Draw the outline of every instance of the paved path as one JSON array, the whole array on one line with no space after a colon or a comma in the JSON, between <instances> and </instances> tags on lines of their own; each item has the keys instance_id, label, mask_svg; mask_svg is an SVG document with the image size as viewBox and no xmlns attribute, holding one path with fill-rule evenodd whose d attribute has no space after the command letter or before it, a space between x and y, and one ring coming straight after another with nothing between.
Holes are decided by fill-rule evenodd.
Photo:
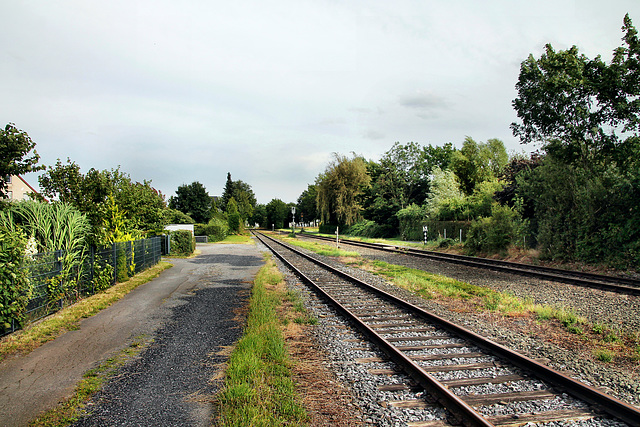
<instances>
[{"instance_id":1,"label":"paved path","mask_svg":"<svg viewBox=\"0 0 640 427\"><path fill-rule=\"evenodd\" d=\"M209 405L200 403L196 395L211 393L206 375L212 374L215 354L221 345L231 345L239 336L241 331L233 321L233 310L240 307L246 300L250 283L264 260L255 245L198 245L203 254L191 260L172 259L174 267L162 273L160 277L139 287L117 303L96 315L81 322L79 330L71 331L48 343L26 356L9 360L0 365L0 426L24 426L41 411L51 408L71 394L83 373L131 343L134 338L142 334L154 337L155 341L134 364L126 367L130 374L121 376L132 381L117 384L124 396L104 395L96 405L97 418L85 420L83 425L144 425L152 422L155 426L164 412L170 416L162 425L206 425ZM103 402L116 403L117 411L101 411ZM130 410L139 415L133 419Z\"/></svg>"}]
</instances>

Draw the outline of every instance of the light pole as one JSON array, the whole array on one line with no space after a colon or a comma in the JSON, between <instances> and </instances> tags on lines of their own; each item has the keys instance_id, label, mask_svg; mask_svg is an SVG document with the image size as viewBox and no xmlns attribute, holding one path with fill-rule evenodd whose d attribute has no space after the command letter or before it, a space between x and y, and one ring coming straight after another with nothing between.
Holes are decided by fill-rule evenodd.
<instances>
[{"instance_id":1,"label":"light pole","mask_svg":"<svg viewBox=\"0 0 640 427\"><path fill-rule=\"evenodd\" d=\"M292 206L291 210L292 214L292 220L293 218L292 224L293 228L292 229L293 234L295 234L295 212L296 210L295 206Z\"/></svg>"}]
</instances>

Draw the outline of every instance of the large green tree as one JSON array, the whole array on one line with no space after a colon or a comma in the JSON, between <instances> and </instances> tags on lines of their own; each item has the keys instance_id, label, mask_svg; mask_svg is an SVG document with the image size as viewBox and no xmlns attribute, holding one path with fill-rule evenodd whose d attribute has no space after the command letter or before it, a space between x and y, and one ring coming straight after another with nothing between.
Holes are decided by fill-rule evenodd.
<instances>
[{"instance_id":1,"label":"large green tree","mask_svg":"<svg viewBox=\"0 0 640 427\"><path fill-rule=\"evenodd\" d=\"M205 187L200 182L196 181L190 184L179 186L175 195L169 199L169 207L180 211L188 215L198 223L207 223L211 217L211 199Z\"/></svg>"},{"instance_id":2,"label":"large green tree","mask_svg":"<svg viewBox=\"0 0 640 427\"><path fill-rule=\"evenodd\" d=\"M352 158L333 152L333 157L323 173L316 178L318 208L325 224L352 225L360 219L362 208L360 198L370 183L370 177L367 172L365 159L353 153Z\"/></svg>"},{"instance_id":3,"label":"large green tree","mask_svg":"<svg viewBox=\"0 0 640 427\"><path fill-rule=\"evenodd\" d=\"M484 143L478 143L470 137L466 137L461 149L452 153L450 163L450 169L454 171L460 182L460 186L466 195L471 195L478 184L484 181L491 180L499 175L508 162L508 156L506 150L502 141L498 139L490 139Z\"/></svg>"},{"instance_id":4,"label":"large green tree","mask_svg":"<svg viewBox=\"0 0 640 427\"><path fill-rule=\"evenodd\" d=\"M267 228L267 215L266 206L263 204L256 204L254 209L253 214L248 220L250 226L258 225L262 227Z\"/></svg>"},{"instance_id":5,"label":"large green tree","mask_svg":"<svg viewBox=\"0 0 640 427\"><path fill-rule=\"evenodd\" d=\"M304 190L298 198L296 206L296 216L299 221L311 222L318 218L317 211L317 206L316 202L317 196L317 187L313 184L309 184L306 190Z\"/></svg>"},{"instance_id":6,"label":"large green tree","mask_svg":"<svg viewBox=\"0 0 640 427\"><path fill-rule=\"evenodd\" d=\"M627 14L622 29L624 33L623 45L614 51L612 62L608 66L599 56L590 60L574 46L567 50L556 51L549 43L545 47L545 52L537 59L531 55L521 64L519 79L516 85L518 96L512 103L521 122L511 124L513 132L524 143L541 143L544 149L568 163L581 163L583 167L597 166L611 159L623 167L637 165L637 158L629 155L637 154L640 143L638 133L640 127L640 43L630 18Z\"/></svg>"},{"instance_id":7,"label":"large green tree","mask_svg":"<svg viewBox=\"0 0 640 427\"><path fill-rule=\"evenodd\" d=\"M238 213L243 220L246 220L252 217L254 209L257 203L255 195L250 185L240 180L232 180L230 172L228 174L223 193L220 199L220 207L223 211L227 211L227 204L231 198L235 199L237 205Z\"/></svg>"},{"instance_id":8,"label":"large green tree","mask_svg":"<svg viewBox=\"0 0 640 427\"><path fill-rule=\"evenodd\" d=\"M437 220L462 220L466 219L465 204L465 198L458 181L453 171L447 169L443 170L438 167L434 167L432 175L431 188L425 203L425 212L430 219Z\"/></svg>"},{"instance_id":9,"label":"large green tree","mask_svg":"<svg viewBox=\"0 0 640 427\"><path fill-rule=\"evenodd\" d=\"M267 228L273 227L277 229L285 227L285 223L290 213L290 209L288 205L281 200L276 198L271 200L265 207L266 213Z\"/></svg>"},{"instance_id":10,"label":"large green tree","mask_svg":"<svg viewBox=\"0 0 640 427\"><path fill-rule=\"evenodd\" d=\"M396 142L393 147L384 154L379 162L367 162L368 173L371 177L371 187L367 190L363 205L365 218L385 226L391 234L397 234L399 225L397 213L402 209L412 204L421 205L424 201L429 191L430 175L434 167L444 168L448 167L453 149L452 144L448 143L441 146L434 146L430 145L423 147L414 142L403 144Z\"/></svg>"},{"instance_id":11,"label":"large green tree","mask_svg":"<svg viewBox=\"0 0 640 427\"><path fill-rule=\"evenodd\" d=\"M26 132L18 129L12 122L5 126L4 130L0 129L0 199L7 197L5 193L7 186L7 177L43 169L45 166L38 166L39 156L35 149L35 143Z\"/></svg>"},{"instance_id":12,"label":"large green tree","mask_svg":"<svg viewBox=\"0 0 640 427\"><path fill-rule=\"evenodd\" d=\"M531 55L522 64L517 85L518 97L512 102L521 122L512 124L513 133L524 143L539 143L546 154L540 166L517 177L518 189L516 193L533 206L534 214L532 224L544 254L554 258L577 259L593 262L606 261L622 265L640 262L640 136L640 41L630 18L627 14L623 22L623 45L614 51L612 60L608 65L599 57L589 59L574 46L567 50L555 51L551 45L546 45L544 54L537 59Z\"/></svg>"}]
</instances>

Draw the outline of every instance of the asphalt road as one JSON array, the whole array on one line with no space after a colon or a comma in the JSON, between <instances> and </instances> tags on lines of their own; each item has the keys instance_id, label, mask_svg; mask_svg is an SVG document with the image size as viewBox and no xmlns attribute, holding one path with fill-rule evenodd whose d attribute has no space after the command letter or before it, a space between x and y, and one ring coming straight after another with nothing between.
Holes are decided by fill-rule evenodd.
<instances>
[{"instance_id":1,"label":"asphalt road","mask_svg":"<svg viewBox=\"0 0 640 427\"><path fill-rule=\"evenodd\" d=\"M177 259L170 261L175 265L152 281L139 287L113 306L82 322L79 330L69 332L26 356L7 361L0 366L0 426L24 426L40 412L49 408L70 395L83 373L129 345L136 337L143 334L154 341L98 394L90 406L91 414L76 424L81 426L116 425L139 426L155 425L170 426L191 426L208 425L211 414L211 396L215 393L216 383L210 381L226 358L217 354L222 347L233 344L242 332L234 312L246 303L253 278L264 260L255 245L199 245L202 254L192 260Z\"/></svg>"}]
</instances>

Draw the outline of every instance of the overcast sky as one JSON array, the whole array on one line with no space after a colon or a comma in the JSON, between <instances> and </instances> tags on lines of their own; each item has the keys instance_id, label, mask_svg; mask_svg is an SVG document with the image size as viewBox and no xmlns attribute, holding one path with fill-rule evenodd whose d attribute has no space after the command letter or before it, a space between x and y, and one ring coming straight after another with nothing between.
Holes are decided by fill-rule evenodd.
<instances>
[{"instance_id":1,"label":"overcast sky","mask_svg":"<svg viewBox=\"0 0 640 427\"><path fill-rule=\"evenodd\" d=\"M221 195L227 173L250 184L261 204L276 198L292 203L324 169L332 152L355 153L376 161L397 142L441 145L449 141L459 148L467 135L482 143L491 137L503 140L509 151L532 151L534 147L522 146L512 135L508 125L517 119L512 107L520 63L530 54L539 57L548 42L557 50L575 45L590 58L599 54L609 63L613 49L621 45L623 17L628 11L636 27L640 29L640 1L636 0L506 0L502 1L452 0L433 1L375 0L171 1L3 0L0 5L0 126L12 122L32 136L43 165L54 165L57 159L76 161L83 170L120 168L136 181L149 180L169 198L180 185L200 181L211 195ZM35 174L25 177L33 186L38 185Z\"/></svg>"}]
</instances>

